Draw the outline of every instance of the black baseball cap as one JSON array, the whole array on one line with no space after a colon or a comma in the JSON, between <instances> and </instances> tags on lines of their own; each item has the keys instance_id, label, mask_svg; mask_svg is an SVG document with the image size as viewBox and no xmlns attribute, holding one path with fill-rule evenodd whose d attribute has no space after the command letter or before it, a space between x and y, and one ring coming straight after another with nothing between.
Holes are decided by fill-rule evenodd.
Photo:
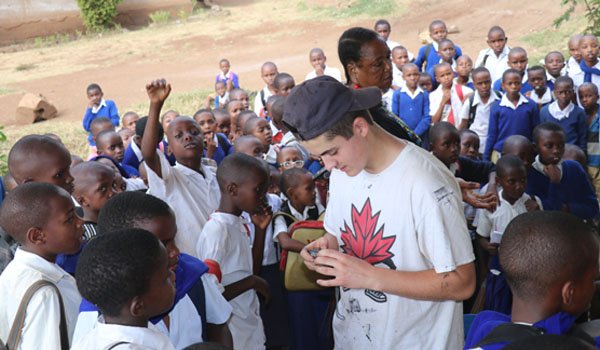
<instances>
[{"instance_id":1,"label":"black baseball cap","mask_svg":"<svg viewBox=\"0 0 600 350\"><path fill-rule=\"evenodd\" d=\"M354 90L347 87L332 77L326 76L321 76L304 82L294 88L286 99L283 117L283 123L295 134L303 140L313 139L327 131L348 112L367 110L381 103L382 97L380 89L376 87L371 87Z\"/></svg>"}]
</instances>

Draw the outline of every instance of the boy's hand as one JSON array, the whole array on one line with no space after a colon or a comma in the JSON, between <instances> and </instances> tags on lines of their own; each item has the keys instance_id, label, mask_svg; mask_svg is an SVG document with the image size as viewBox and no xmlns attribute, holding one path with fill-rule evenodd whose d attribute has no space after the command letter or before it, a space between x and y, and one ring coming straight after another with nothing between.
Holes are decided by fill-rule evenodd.
<instances>
[{"instance_id":1,"label":"boy's hand","mask_svg":"<svg viewBox=\"0 0 600 350\"><path fill-rule=\"evenodd\" d=\"M158 103L164 103L171 91L171 85L167 83L165 79L157 79L146 85L146 90L148 95L150 99L150 102L155 104Z\"/></svg>"},{"instance_id":2,"label":"boy's hand","mask_svg":"<svg viewBox=\"0 0 600 350\"><path fill-rule=\"evenodd\" d=\"M88 102L88 103L87 107L89 108L93 108L95 106L99 105L99 100L95 99L90 99Z\"/></svg>"},{"instance_id":3,"label":"boy's hand","mask_svg":"<svg viewBox=\"0 0 600 350\"><path fill-rule=\"evenodd\" d=\"M264 201L251 216L252 223L257 227L261 229L261 230L265 230L270 223L272 219L273 214L271 208L268 204L265 199Z\"/></svg>"},{"instance_id":4,"label":"boy's hand","mask_svg":"<svg viewBox=\"0 0 600 350\"><path fill-rule=\"evenodd\" d=\"M210 132L205 135L204 136L204 143L206 151L206 156L207 158L211 158L213 157L217 147L217 144L214 139L214 133Z\"/></svg>"},{"instance_id":5,"label":"boy's hand","mask_svg":"<svg viewBox=\"0 0 600 350\"><path fill-rule=\"evenodd\" d=\"M480 245L491 255L497 255L498 251L498 244L492 243L487 239L481 239L480 241Z\"/></svg>"},{"instance_id":6,"label":"boy's hand","mask_svg":"<svg viewBox=\"0 0 600 350\"><path fill-rule=\"evenodd\" d=\"M253 276L254 282L253 287L256 292L263 298L266 304L268 304L269 303L271 298L271 294L269 286L267 282L262 278L258 276L254 275Z\"/></svg>"},{"instance_id":7,"label":"boy's hand","mask_svg":"<svg viewBox=\"0 0 600 350\"><path fill-rule=\"evenodd\" d=\"M451 91L452 90L443 88L442 104L445 104L449 102L451 98Z\"/></svg>"},{"instance_id":8,"label":"boy's hand","mask_svg":"<svg viewBox=\"0 0 600 350\"><path fill-rule=\"evenodd\" d=\"M468 182L462 179L458 178L457 179L460 187L463 200L465 202L476 208L485 209L493 212L496 208L497 204L497 193L487 193L483 195L478 194L472 191L476 189L480 187L478 183Z\"/></svg>"},{"instance_id":9,"label":"boy's hand","mask_svg":"<svg viewBox=\"0 0 600 350\"><path fill-rule=\"evenodd\" d=\"M317 267L315 263L315 258L308 251L319 251L325 249L329 249L329 245L328 241L325 236L318 239L308 244L304 248L300 253L301 257L302 257L307 268L314 271Z\"/></svg>"},{"instance_id":10,"label":"boy's hand","mask_svg":"<svg viewBox=\"0 0 600 350\"><path fill-rule=\"evenodd\" d=\"M557 165L548 165L544 167L544 170L546 174L549 178L551 183L557 184L560 183L561 177L561 172Z\"/></svg>"},{"instance_id":11,"label":"boy's hand","mask_svg":"<svg viewBox=\"0 0 600 350\"><path fill-rule=\"evenodd\" d=\"M322 65L320 65L315 68L316 77L317 76L323 76L324 74L324 68L326 68Z\"/></svg>"},{"instance_id":12,"label":"boy's hand","mask_svg":"<svg viewBox=\"0 0 600 350\"><path fill-rule=\"evenodd\" d=\"M530 198L526 200L525 205L528 212L541 210L539 205L531 195Z\"/></svg>"},{"instance_id":13,"label":"boy's hand","mask_svg":"<svg viewBox=\"0 0 600 350\"><path fill-rule=\"evenodd\" d=\"M373 272L374 267L366 261L331 249L319 250L318 256L314 260L316 264L316 272L328 276L335 277L332 279L321 279L317 280L318 284L325 287L329 287L342 286L348 288L366 289L371 287L373 283L372 279L374 275Z\"/></svg>"}]
</instances>

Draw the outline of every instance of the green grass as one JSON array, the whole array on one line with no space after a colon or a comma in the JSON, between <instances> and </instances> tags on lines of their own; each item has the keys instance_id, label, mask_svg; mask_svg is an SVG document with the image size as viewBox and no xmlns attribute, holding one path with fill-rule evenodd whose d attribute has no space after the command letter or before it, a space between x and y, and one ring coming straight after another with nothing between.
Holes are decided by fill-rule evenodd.
<instances>
[{"instance_id":1,"label":"green grass","mask_svg":"<svg viewBox=\"0 0 600 350\"><path fill-rule=\"evenodd\" d=\"M162 11L157 11L150 14L149 17L151 24L155 25L159 25L167 23L170 21L171 16L170 12L160 10Z\"/></svg>"},{"instance_id":2,"label":"green grass","mask_svg":"<svg viewBox=\"0 0 600 350\"><path fill-rule=\"evenodd\" d=\"M540 60L543 59L548 52L557 50L563 52L565 59L569 57L567 44L570 37L576 33L582 33L585 29L587 24L584 15L580 15L578 16L573 16L569 21L565 22L557 28L553 27L529 34L519 39L526 45L528 49L529 65L531 66L539 64Z\"/></svg>"},{"instance_id":3,"label":"green grass","mask_svg":"<svg viewBox=\"0 0 600 350\"><path fill-rule=\"evenodd\" d=\"M16 68L15 66L15 71L22 72L22 71L26 71L34 69L38 66L34 64L19 64Z\"/></svg>"},{"instance_id":4,"label":"green grass","mask_svg":"<svg viewBox=\"0 0 600 350\"><path fill-rule=\"evenodd\" d=\"M306 1L299 1L298 5L298 9L302 11L310 11L315 15L320 17L337 18L346 18L364 16L362 17L391 16L398 16L403 10L398 1L392 0L350 0L338 2L338 6L320 6L307 4Z\"/></svg>"},{"instance_id":5,"label":"green grass","mask_svg":"<svg viewBox=\"0 0 600 350\"><path fill-rule=\"evenodd\" d=\"M174 110L178 112L182 115L192 116L197 110L203 108L207 97L213 91L209 89L197 89L183 93L172 93L166 101L163 107L163 111L170 110ZM145 101L140 103L134 104L123 110L124 111L130 110L135 111L140 115L147 115L149 108L149 101Z\"/></svg>"},{"instance_id":6,"label":"green grass","mask_svg":"<svg viewBox=\"0 0 600 350\"><path fill-rule=\"evenodd\" d=\"M0 86L0 96L1 96L14 93L18 91L17 89L10 88L2 86Z\"/></svg>"}]
</instances>

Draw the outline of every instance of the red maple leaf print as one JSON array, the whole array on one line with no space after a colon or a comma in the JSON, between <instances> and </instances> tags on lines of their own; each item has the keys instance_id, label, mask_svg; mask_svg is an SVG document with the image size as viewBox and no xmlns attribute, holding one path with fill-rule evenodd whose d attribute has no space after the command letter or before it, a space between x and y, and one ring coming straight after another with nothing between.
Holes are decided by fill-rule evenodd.
<instances>
[{"instance_id":1,"label":"red maple leaf print","mask_svg":"<svg viewBox=\"0 0 600 350\"><path fill-rule=\"evenodd\" d=\"M345 228L341 230L341 239L344 244L342 248L346 254L365 260L374 265L384 261L393 257L395 255L389 251L395 242L396 236L383 237L384 224L376 231L380 211L372 215L372 209L370 199L367 199L360 213L353 204L351 211L352 227L351 229L346 222L344 222Z\"/></svg>"}]
</instances>

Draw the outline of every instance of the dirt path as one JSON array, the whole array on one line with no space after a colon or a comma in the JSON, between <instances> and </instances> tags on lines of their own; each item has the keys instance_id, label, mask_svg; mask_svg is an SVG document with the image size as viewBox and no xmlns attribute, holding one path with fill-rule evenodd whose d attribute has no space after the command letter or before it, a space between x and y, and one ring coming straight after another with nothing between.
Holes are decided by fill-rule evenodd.
<instances>
[{"instance_id":1,"label":"dirt path","mask_svg":"<svg viewBox=\"0 0 600 350\"><path fill-rule=\"evenodd\" d=\"M82 40L55 47L0 54L0 85L17 92L0 96L0 124L10 125L22 91L42 93L57 105L61 120L80 121L86 105L85 88L90 82L97 82L103 87L107 98L114 99L121 108L145 101L144 84L154 77L164 77L171 81L176 92L212 87L220 57L228 57L244 88L257 91L263 84L259 75L259 67L266 60L276 61L280 71L290 72L299 82L310 69L306 55L312 47L319 46L325 50L330 65L340 67L336 52L337 41L343 30L355 25L370 27L377 18L355 20L307 19L307 14L283 1L220 1L232 14L225 17L209 18L102 38ZM502 0L503 9L497 9L499 2L486 0L430 1L405 1L407 7L401 16L391 14L385 17L392 23L392 39L400 42L416 53L420 44L418 32L426 29L431 19L440 18L461 30L450 37L474 58L485 45L485 37L490 26L498 24L505 28L512 47L520 43L515 39L535 31L548 28L561 11L555 0L527 2L520 0ZM34 64L36 68L23 72L14 71L19 64Z\"/></svg>"}]
</instances>

